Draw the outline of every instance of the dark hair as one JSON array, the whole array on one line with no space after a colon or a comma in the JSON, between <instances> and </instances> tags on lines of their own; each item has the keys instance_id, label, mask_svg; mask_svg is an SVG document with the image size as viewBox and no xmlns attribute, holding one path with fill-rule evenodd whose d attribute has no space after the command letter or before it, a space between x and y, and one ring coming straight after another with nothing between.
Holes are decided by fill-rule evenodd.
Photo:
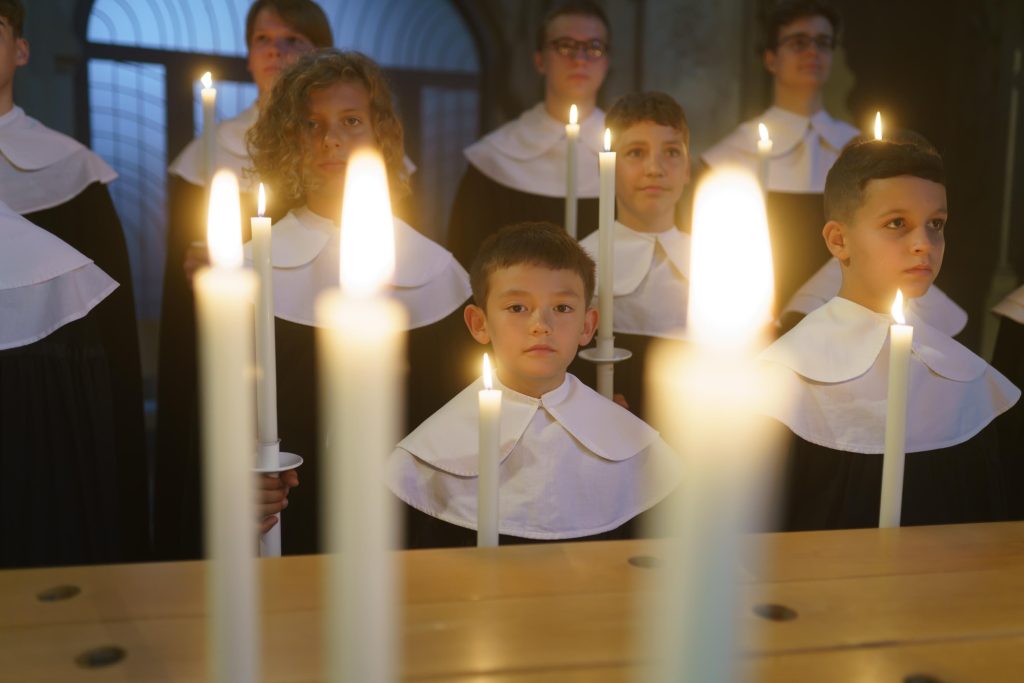
<instances>
[{"instance_id":1,"label":"dark hair","mask_svg":"<svg viewBox=\"0 0 1024 683\"><path fill-rule=\"evenodd\" d=\"M470 278L474 301L481 308L485 309L490 285L490 276L497 270L523 264L539 266L555 270L569 270L579 275L584 285L585 303L589 306L595 290L595 263L583 248L561 228L549 222L524 222L506 226L489 236L483 243L470 269Z\"/></svg>"},{"instance_id":2,"label":"dark hair","mask_svg":"<svg viewBox=\"0 0 1024 683\"><path fill-rule=\"evenodd\" d=\"M408 190L408 176L404 166L403 129L394 107L391 91L379 66L362 53L323 49L305 54L279 77L257 122L247 133L246 140L253 167L249 172L267 183L277 194L295 202L306 198L303 177L305 123L309 113L309 97L312 92L342 82L360 83L366 88L369 98L372 130L387 169L392 199L401 198Z\"/></svg>"},{"instance_id":3,"label":"dark hair","mask_svg":"<svg viewBox=\"0 0 1024 683\"><path fill-rule=\"evenodd\" d=\"M274 12L295 31L306 37L317 48L333 47L333 37L330 25L322 8L311 0L255 0L247 12L245 37L247 46L251 49L256 18L260 11L266 9Z\"/></svg>"},{"instance_id":4,"label":"dark hair","mask_svg":"<svg viewBox=\"0 0 1024 683\"><path fill-rule=\"evenodd\" d=\"M762 28L763 32L761 44L758 48L759 54L765 50L775 51L778 46L779 31L785 26L800 19L823 16L832 26L834 40L838 42L841 26L841 18L837 9L826 0L778 0L765 14Z\"/></svg>"},{"instance_id":5,"label":"dark hair","mask_svg":"<svg viewBox=\"0 0 1024 683\"><path fill-rule=\"evenodd\" d=\"M21 38L23 34L25 11L23 3L19 0L0 0L0 16L8 21L12 29L13 37L16 39Z\"/></svg>"},{"instance_id":6,"label":"dark hair","mask_svg":"<svg viewBox=\"0 0 1024 683\"><path fill-rule=\"evenodd\" d=\"M870 140L851 143L843 151L827 175L824 192L824 207L826 220L849 220L864 201L864 191L869 181L904 176L913 176L945 185L944 168L942 158L926 140L922 144L910 141L910 135L902 140Z\"/></svg>"},{"instance_id":7,"label":"dark hair","mask_svg":"<svg viewBox=\"0 0 1024 683\"><path fill-rule=\"evenodd\" d=\"M564 0L551 7L545 15L543 20L537 30L536 39L536 50L543 51L547 42L547 32L552 22L558 17L568 15L593 17L602 22L606 32L605 41L610 52L611 40L611 28L606 14L600 5L592 0Z\"/></svg>"},{"instance_id":8,"label":"dark hair","mask_svg":"<svg viewBox=\"0 0 1024 683\"><path fill-rule=\"evenodd\" d=\"M611 130L613 142L627 129L639 123L647 121L676 129L682 134L684 145L689 146L690 132L684 110L673 97L663 92L652 91L640 93L630 93L619 98L608 111L605 119L606 127Z\"/></svg>"}]
</instances>

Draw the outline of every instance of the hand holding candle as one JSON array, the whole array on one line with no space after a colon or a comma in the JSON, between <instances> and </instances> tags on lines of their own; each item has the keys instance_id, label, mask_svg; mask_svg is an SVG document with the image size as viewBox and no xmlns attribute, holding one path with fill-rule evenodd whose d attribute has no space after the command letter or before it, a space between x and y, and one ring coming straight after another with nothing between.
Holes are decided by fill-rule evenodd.
<instances>
[{"instance_id":1,"label":"hand holding candle","mask_svg":"<svg viewBox=\"0 0 1024 683\"><path fill-rule=\"evenodd\" d=\"M574 104L570 107L569 122L566 126L567 150L567 161L565 211L565 228L569 235L576 239L578 233L577 224L577 172L578 158L577 145L580 129L578 122L578 107Z\"/></svg>"},{"instance_id":2,"label":"hand holding candle","mask_svg":"<svg viewBox=\"0 0 1024 683\"><path fill-rule=\"evenodd\" d=\"M498 545L499 533L499 503L500 419L502 392L492 388L491 369L488 356L483 354L483 379L484 389L479 392L479 465L477 510L478 532L477 543L478 547L493 547Z\"/></svg>"},{"instance_id":3,"label":"hand holding candle","mask_svg":"<svg viewBox=\"0 0 1024 683\"><path fill-rule=\"evenodd\" d=\"M914 328L906 323L903 311L903 293L898 289L891 311L896 323L890 326L889 368L886 421L879 523L880 528L900 527L902 501L908 398L909 364Z\"/></svg>"}]
</instances>

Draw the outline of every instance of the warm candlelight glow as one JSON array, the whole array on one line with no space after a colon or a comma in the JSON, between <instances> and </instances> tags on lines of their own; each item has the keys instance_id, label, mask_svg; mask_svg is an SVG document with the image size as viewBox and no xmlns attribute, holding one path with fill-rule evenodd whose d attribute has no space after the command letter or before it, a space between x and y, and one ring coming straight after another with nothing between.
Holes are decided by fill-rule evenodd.
<instances>
[{"instance_id":1,"label":"warm candlelight glow","mask_svg":"<svg viewBox=\"0 0 1024 683\"><path fill-rule=\"evenodd\" d=\"M758 129L759 137L762 142L766 142L770 141L769 131L764 123L758 123Z\"/></svg>"},{"instance_id":2,"label":"warm candlelight glow","mask_svg":"<svg viewBox=\"0 0 1024 683\"><path fill-rule=\"evenodd\" d=\"M569 124L578 124L578 107L574 104L570 106L569 115Z\"/></svg>"},{"instance_id":3,"label":"warm candlelight glow","mask_svg":"<svg viewBox=\"0 0 1024 683\"><path fill-rule=\"evenodd\" d=\"M383 159L376 150L364 148L354 151L347 163L341 223L340 279L343 291L348 295L361 296L373 296L392 279L395 265L394 225L389 195L387 171Z\"/></svg>"},{"instance_id":4,"label":"warm candlelight glow","mask_svg":"<svg viewBox=\"0 0 1024 683\"><path fill-rule=\"evenodd\" d=\"M610 129L606 128L604 136L604 151L607 152L611 151L611 134Z\"/></svg>"},{"instance_id":5,"label":"warm candlelight glow","mask_svg":"<svg viewBox=\"0 0 1024 683\"><path fill-rule=\"evenodd\" d=\"M897 324L905 325L906 321L904 313L904 298L900 289L898 289L891 309L891 314Z\"/></svg>"},{"instance_id":6,"label":"warm candlelight glow","mask_svg":"<svg viewBox=\"0 0 1024 683\"><path fill-rule=\"evenodd\" d=\"M484 388L488 390L492 390L492 370L488 355L486 352L483 356L483 380Z\"/></svg>"},{"instance_id":7,"label":"warm candlelight glow","mask_svg":"<svg viewBox=\"0 0 1024 683\"><path fill-rule=\"evenodd\" d=\"M258 188L258 216L263 217L265 213L266 207L266 200L264 184L261 181Z\"/></svg>"},{"instance_id":8,"label":"warm candlelight glow","mask_svg":"<svg viewBox=\"0 0 1024 683\"><path fill-rule=\"evenodd\" d=\"M200 79L202 84L204 88L208 89L212 87L212 77L211 72L207 71Z\"/></svg>"},{"instance_id":9,"label":"warm candlelight glow","mask_svg":"<svg viewBox=\"0 0 1024 683\"><path fill-rule=\"evenodd\" d=\"M882 140L882 121L881 117L880 112L876 112L876 115L874 123L874 132L875 140Z\"/></svg>"},{"instance_id":10,"label":"warm candlelight glow","mask_svg":"<svg viewBox=\"0 0 1024 683\"><path fill-rule=\"evenodd\" d=\"M216 267L225 268L239 268L243 262L241 215L238 182L236 176L229 170L220 170L214 177L210 193L208 214L207 239L212 264Z\"/></svg>"},{"instance_id":11,"label":"warm candlelight glow","mask_svg":"<svg viewBox=\"0 0 1024 683\"><path fill-rule=\"evenodd\" d=\"M743 347L755 342L771 319L773 300L773 269L764 202L757 180L745 171L728 168L711 172L697 189L693 218L690 285L687 328L693 341L715 347Z\"/></svg>"}]
</instances>

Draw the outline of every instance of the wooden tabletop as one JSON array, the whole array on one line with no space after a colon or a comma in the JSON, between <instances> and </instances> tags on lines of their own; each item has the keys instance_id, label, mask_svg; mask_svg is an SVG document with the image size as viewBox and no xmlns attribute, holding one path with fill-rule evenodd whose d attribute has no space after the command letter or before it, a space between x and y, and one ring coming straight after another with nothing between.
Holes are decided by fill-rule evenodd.
<instances>
[{"instance_id":1,"label":"wooden tabletop","mask_svg":"<svg viewBox=\"0 0 1024 683\"><path fill-rule=\"evenodd\" d=\"M1018 683L1024 680L1024 522L761 535L753 537L740 591L742 667L752 681L798 683L802 681L865 683L915 681ZM629 681L644 666L638 605L647 597L647 583L658 571L659 540L397 552L404 579L403 673L406 680L478 682ZM0 571L0 681L191 681L204 679L204 562ZM266 681L321 681L322 556L262 559L263 673ZM102 659L107 645L125 653L115 664L86 669L82 657ZM48 601L46 591L71 586L73 597ZM779 621L767 618L785 613L795 618Z\"/></svg>"}]
</instances>

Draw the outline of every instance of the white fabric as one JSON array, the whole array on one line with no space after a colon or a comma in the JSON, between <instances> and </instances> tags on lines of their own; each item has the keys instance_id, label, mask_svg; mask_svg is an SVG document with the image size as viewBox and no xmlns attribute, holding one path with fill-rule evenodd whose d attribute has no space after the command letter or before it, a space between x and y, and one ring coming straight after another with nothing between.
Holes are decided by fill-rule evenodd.
<instances>
[{"instance_id":1,"label":"white fabric","mask_svg":"<svg viewBox=\"0 0 1024 683\"><path fill-rule=\"evenodd\" d=\"M780 319L789 313L808 314L839 294L842 281L841 267L837 259L832 258L821 267L790 299L783 308ZM954 336L960 333L966 325L968 318L967 312L957 304L936 286L932 285L923 296L908 300L908 309L931 326L950 336Z\"/></svg>"},{"instance_id":2,"label":"white fabric","mask_svg":"<svg viewBox=\"0 0 1024 683\"><path fill-rule=\"evenodd\" d=\"M564 197L566 193L567 146L565 124L551 117L541 102L465 149L464 153L468 161L487 177L504 186L526 193L550 197ZM580 124L580 132L577 147L577 198L596 198L599 194L599 153L603 148L604 124L604 112L597 108Z\"/></svg>"},{"instance_id":3,"label":"white fabric","mask_svg":"<svg viewBox=\"0 0 1024 683\"><path fill-rule=\"evenodd\" d=\"M0 199L18 214L26 214L58 206L73 198L94 182L109 183L117 177L116 172L96 154L74 139L51 129L25 114L20 107L14 106L11 111L0 117Z\"/></svg>"},{"instance_id":4,"label":"white fabric","mask_svg":"<svg viewBox=\"0 0 1024 683\"><path fill-rule=\"evenodd\" d=\"M689 282L690 236L675 228L659 233L642 233L616 222L614 228L614 332L678 339L683 339L686 320ZM599 232L594 232L579 242L597 263L599 250Z\"/></svg>"},{"instance_id":5,"label":"white fabric","mask_svg":"<svg viewBox=\"0 0 1024 683\"><path fill-rule=\"evenodd\" d=\"M315 327L315 300L323 290L339 286L340 229L331 221L301 207L290 212L273 226L271 234L272 261L274 277L275 314L278 318ZM441 320L465 302L471 294L468 275L449 252L395 217L396 268L391 284L390 295L404 305L409 315L409 329L416 329ZM246 262L252 264L252 242L245 245Z\"/></svg>"},{"instance_id":6,"label":"white fabric","mask_svg":"<svg viewBox=\"0 0 1024 683\"><path fill-rule=\"evenodd\" d=\"M770 370L796 398L790 410L770 403L766 412L806 441L837 450L862 453L883 453L886 416L890 318L837 296L813 312L760 355ZM907 322L914 326L909 377L906 453L946 448L969 440L1020 398L1020 390L986 362L948 336L909 313Z\"/></svg>"},{"instance_id":7,"label":"white fabric","mask_svg":"<svg viewBox=\"0 0 1024 683\"><path fill-rule=\"evenodd\" d=\"M827 173L846 144L861 133L855 127L831 117L823 109L810 118L773 106L759 116L744 123L701 156L710 167L726 165L737 165L748 168L752 173L758 173L760 158L757 147L759 122L766 124L774 148L769 155L767 186L769 191L792 193L823 193Z\"/></svg>"},{"instance_id":8,"label":"white fabric","mask_svg":"<svg viewBox=\"0 0 1024 683\"><path fill-rule=\"evenodd\" d=\"M1024 324L1024 285L1008 295L1005 299L993 308L993 312L1021 324Z\"/></svg>"},{"instance_id":9,"label":"white fabric","mask_svg":"<svg viewBox=\"0 0 1024 683\"><path fill-rule=\"evenodd\" d=\"M47 231L34 225L0 202L0 350L26 345L45 337L65 324L83 317L119 285L86 257Z\"/></svg>"},{"instance_id":10,"label":"white fabric","mask_svg":"<svg viewBox=\"0 0 1024 683\"><path fill-rule=\"evenodd\" d=\"M534 539L562 539L593 535L614 529L664 499L679 482L678 459L653 429L625 410L591 390L570 374L561 386L537 399L515 392L496 382L495 387L503 391L500 438L499 533ZM388 460L388 485L397 496L420 511L458 526L475 529L478 467L478 393L484 385L478 379L402 440Z\"/></svg>"}]
</instances>

